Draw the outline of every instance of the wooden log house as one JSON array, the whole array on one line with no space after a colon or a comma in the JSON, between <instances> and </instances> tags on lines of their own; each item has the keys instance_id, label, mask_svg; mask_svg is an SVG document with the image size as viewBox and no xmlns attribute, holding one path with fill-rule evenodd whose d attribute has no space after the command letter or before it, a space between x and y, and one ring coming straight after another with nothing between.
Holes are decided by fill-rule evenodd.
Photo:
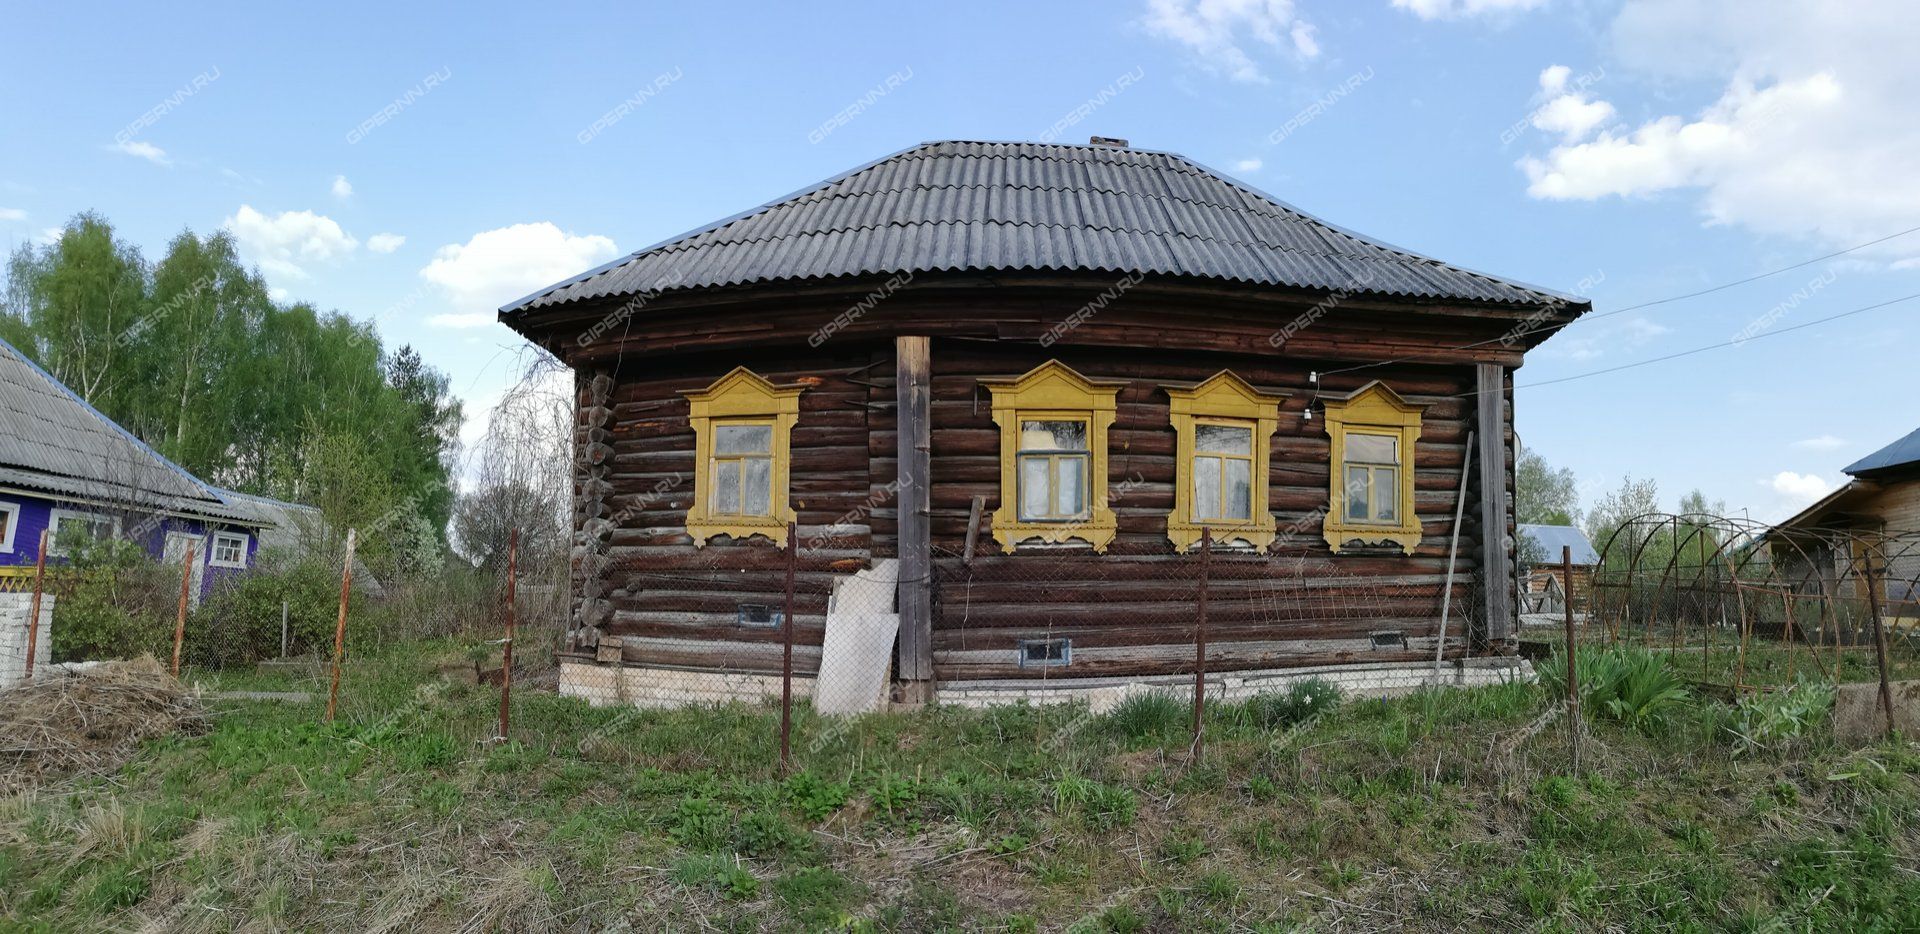
<instances>
[{"instance_id":1,"label":"wooden log house","mask_svg":"<svg viewBox=\"0 0 1920 934\"><path fill-rule=\"evenodd\" d=\"M1410 253L1334 226L1186 158L1097 139L1092 146L938 141L914 147L562 282L501 309L501 320L559 357L577 373L575 609L563 659L563 690L605 700L656 703L777 693L789 522L796 528L795 667L803 686L819 667L832 589L863 569L888 568L898 626L889 675L895 700L1053 699L1080 690L1192 677L1196 553L1204 527L1212 537L1209 669L1243 690L1307 671L1384 689L1430 673L1443 595L1454 619L1443 653L1454 672L1503 671L1515 652L1512 375L1532 346L1589 309L1586 302Z\"/></svg>"}]
</instances>

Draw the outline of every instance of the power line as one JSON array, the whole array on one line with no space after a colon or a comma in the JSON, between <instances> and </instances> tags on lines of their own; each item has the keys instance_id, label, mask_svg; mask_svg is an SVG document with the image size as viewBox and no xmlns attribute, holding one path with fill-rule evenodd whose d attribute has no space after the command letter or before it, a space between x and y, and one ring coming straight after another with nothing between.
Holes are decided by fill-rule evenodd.
<instances>
[{"instance_id":1,"label":"power line","mask_svg":"<svg viewBox=\"0 0 1920 934\"><path fill-rule=\"evenodd\" d=\"M1497 337L1450 348L1450 352L1467 350L1498 342L1510 342L1518 338L1545 332L1558 332L1576 323L1595 320L1633 311L1711 294L1829 260L1920 231L1919 225L1840 250L1761 273L1692 292L1661 298L1600 313L1590 313L1569 322L1510 332ZM1425 355L1411 355L1388 360L1323 371L1324 376L1433 358Z\"/></svg>"},{"instance_id":2,"label":"power line","mask_svg":"<svg viewBox=\"0 0 1920 934\"><path fill-rule=\"evenodd\" d=\"M1744 341L1731 340L1694 348L1661 356L1554 379L1515 385L1515 390L1563 383L1685 357L1723 348L1740 346L1745 343L1781 335L1861 314L1896 304L1920 298L1920 292L1907 295L1791 326L1767 331L1749 337ZM1479 395L1478 390L1457 395L1453 398L1465 398Z\"/></svg>"}]
</instances>

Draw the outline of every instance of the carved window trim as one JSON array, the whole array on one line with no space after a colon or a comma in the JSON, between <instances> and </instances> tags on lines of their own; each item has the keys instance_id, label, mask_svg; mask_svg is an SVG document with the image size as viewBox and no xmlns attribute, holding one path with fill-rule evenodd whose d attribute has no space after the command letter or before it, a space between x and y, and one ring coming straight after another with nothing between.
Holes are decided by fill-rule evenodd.
<instances>
[{"instance_id":1,"label":"carved window trim","mask_svg":"<svg viewBox=\"0 0 1920 934\"><path fill-rule=\"evenodd\" d=\"M690 401L689 421L695 435L694 481L693 501L686 516L686 529L697 547L722 534L740 540L761 535L782 546L786 545L788 525L796 520L790 504L791 432L797 421L802 385L777 386L743 366L736 368L705 389L682 392ZM713 509L714 442L715 426L731 423L768 425L772 427L769 510L765 515L720 514Z\"/></svg>"},{"instance_id":2,"label":"carved window trim","mask_svg":"<svg viewBox=\"0 0 1920 934\"><path fill-rule=\"evenodd\" d=\"M1422 539L1422 527L1415 508L1415 444L1421 433L1421 419L1427 405L1410 403L1384 383L1376 380L1345 396L1325 402L1325 429L1331 440L1329 464L1329 506L1324 521L1324 537L1335 555L1358 547L1394 545L1410 556ZM1394 521L1383 522L1354 520L1347 517L1346 450L1349 433L1391 436L1397 443L1397 488L1394 492L1396 507Z\"/></svg>"},{"instance_id":3,"label":"carved window trim","mask_svg":"<svg viewBox=\"0 0 1920 934\"><path fill-rule=\"evenodd\" d=\"M1059 361L1051 359L1018 378L982 379L992 397L992 417L1000 429L1001 492L999 505L991 516L991 533L1005 553L1012 553L1020 543L1036 540L1054 545L1079 539L1103 554L1117 533L1117 521L1108 501L1108 430L1116 417L1118 392L1128 381L1088 379ZM1078 420L1088 427L1088 464L1085 500L1089 508L1085 517L1064 521L1022 520L1019 511L1019 479L1020 423L1027 420Z\"/></svg>"},{"instance_id":4,"label":"carved window trim","mask_svg":"<svg viewBox=\"0 0 1920 934\"><path fill-rule=\"evenodd\" d=\"M1259 390L1231 371L1223 370L1194 387L1163 387L1170 398L1169 416L1176 433L1175 502L1168 519L1167 537L1177 551L1186 552L1198 544L1204 526L1219 544L1238 541L1257 549L1267 549L1275 538L1277 523L1270 509L1270 467L1271 439L1277 429L1280 406L1290 393ZM1247 520L1195 519L1194 512L1198 425L1225 424L1248 429L1251 439L1251 506Z\"/></svg>"}]
</instances>

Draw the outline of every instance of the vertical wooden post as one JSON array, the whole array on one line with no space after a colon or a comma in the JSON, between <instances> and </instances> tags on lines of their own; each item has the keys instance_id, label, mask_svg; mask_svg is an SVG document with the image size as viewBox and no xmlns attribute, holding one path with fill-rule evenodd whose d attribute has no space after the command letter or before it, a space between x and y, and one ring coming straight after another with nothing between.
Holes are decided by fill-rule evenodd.
<instances>
[{"instance_id":1,"label":"vertical wooden post","mask_svg":"<svg viewBox=\"0 0 1920 934\"><path fill-rule=\"evenodd\" d=\"M1876 575L1874 571L1872 549L1867 549L1863 558L1865 581L1868 605L1874 638L1879 681L1879 696L1885 719L1887 737L1893 736L1896 729L1890 688L1888 642L1882 619Z\"/></svg>"},{"instance_id":2,"label":"vertical wooden post","mask_svg":"<svg viewBox=\"0 0 1920 934\"><path fill-rule=\"evenodd\" d=\"M1481 643L1501 642L1511 635L1513 623L1513 584L1507 534L1509 515L1506 479L1507 473L1505 371L1498 363L1477 364L1476 376L1477 424L1480 470L1479 496L1483 614L1484 626L1475 641Z\"/></svg>"},{"instance_id":3,"label":"vertical wooden post","mask_svg":"<svg viewBox=\"0 0 1920 934\"><path fill-rule=\"evenodd\" d=\"M1566 666L1568 714L1570 718L1573 772L1577 775L1580 770L1582 722L1581 702L1577 669L1577 637L1571 599L1563 600L1566 650ZM1562 571L1570 577L1572 569L1570 546L1563 546Z\"/></svg>"},{"instance_id":4,"label":"vertical wooden post","mask_svg":"<svg viewBox=\"0 0 1920 934\"><path fill-rule=\"evenodd\" d=\"M280 658L285 659L288 655L290 647L289 600L283 599L281 619Z\"/></svg>"},{"instance_id":5,"label":"vertical wooden post","mask_svg":"<svg viewBox=\"0 0 1920 934\"><path fill-rule=\"evenodd\" d=\"M792 707L792 664L794 641L794 595L797 559L797 536L794 523L790 522L788 526L782 633L783 652L782 661L782 697L779 744L779 768L782 775L790 773L790 746Z\"/></svg>"},{"instance_id":6,"label":"vertical wooden post","mask_svg":"<svg viewBox=\"0 0 1920 934\"><path fill-rule=\"evenodd\" d=\"M43 528L40 535L35 567L33 589L30 605L26 643L26 657L23 679L32 678L37 652L38 635L44 588L44 570L50 530Z\"/></svg>"},{"instance_id":7,"label":"vertical wooden post","mask_svg":"<svg viewBox=\"0 0 1920 934\"><path fill-rule=\"evenodd\" d=\"M1211 536L1209 528L1203 526L1201 531L1195 643L1195 669L1193 695L1193 761L1197 764L1202 760L1204 752L1204 725L1205 681L1207 670L1208 624L1208 602L1210 579Z\"/></svg>"},{"instance_id":8,"label":"vertical wooden post","mask_svg":"<svg viewBox=\"0 0 1920 934\"><path fill-rule=\"evenodd\" d=\"M510 533L509 550L505 591L506 607L500 706L496 739L504 742L508 736L510 721L510 698L512 679L515 632L517 553L519 529L515 527Z\"/></svg>"},{"instance_id":9,"label":"vertical wooden post","mask_svg":"<svg viewBox=\"0 0 1920 934\"><path fill-rule=\"evenodd\" d=\"M176 624L172 645L171 674L176 678L180 675L182 650L195 554L195 544L190 542L186 545L178 604Z\"/></svg>"},{"instance_id":10,"label":"vertical wooden post","mask_svg":"<svg viewBox=\"0 0 1920 934\"><path fill-rule=\"evenodd\" d=\"M896 449L898 587L899 627L897 672L904 685L903 697L909 703L925 703L933 698L930 506L930 339L925 336L896 336Z\"/></svg>"},{"instance_id":11,"label":"vertical wooden post","mask_svg":"<svg viewBox=\"0 0 1920 934\"><path fill-rule=\"evenodd\" d=\"M335 645L332 663L330 687L325 722L332 723L335 717L338 693L341 680L346 624L349 601L351 575L357 535L357 530L350 529L346 541L345 554L340 592Z\"/></svg>"}]
</instances>

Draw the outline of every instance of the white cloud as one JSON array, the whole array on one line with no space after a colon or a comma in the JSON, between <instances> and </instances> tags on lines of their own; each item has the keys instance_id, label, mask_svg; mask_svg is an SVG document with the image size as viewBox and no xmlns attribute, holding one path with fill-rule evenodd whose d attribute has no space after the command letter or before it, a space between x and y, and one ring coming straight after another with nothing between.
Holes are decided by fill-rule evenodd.
<instances>
[{"instance_id":1,"label":"white cloud","mask_svg":"<svg viewBox=\"0 0 1920 934\"><path fill-rule=\"evenodd\" d=\"M233 232L243 256L270 274L303 279L308 277L304 263L332 261L350 254L358 245L358 241L346 232L333 219L307 211L291 211L269 216L243 203L234 216L227 218L223 225Z\"/></svg>"},{"instance_id":2,"label":"white cloud","mask_svg":"<svg viewBox=\"0 0 1920 934\"><path fill-rule=\"evenodd\" d=\"M401 247L407 238L403 235L383 232L370 236L366 242L366 246L370 251L383 254L392 253Z\"/></svg>"},{"instance_id":3,"label":"white cloud","mask_svg":"<svg viewBox=\"0 0 1920 934\"><path fill-rule=\"evenodd\" d=\"M1810 504L1824 496L1834 488L1832 484L1814 474L1800 474L1790 471L1780 471L1768 482L1772 491L1797 508Z\"/></svg>"},{"instance_id":4,"label":"white cloud","mask_svg":"<svg viewBox=\"0 0 1920 934\"><path fill-rule=\"evenodd\" d=\"M1184 45L1207 69L1224 74L1235 81L1263 83L1269 80L1243 46L1250 39L1273 50L1283 50L1298 59L1311 59L1320 55L1315 26L1298 17L1292 0L1148 0L1148 11L1141 23L1149 34Z\"/></svg>"},{"instance_id":5,"label":"white cloud","mask_svg":"<svg viewBox=\"0 0 1920 934\"><path fill-rule=\"evenodd\" d=\"M273 287L268 290L268 295L270 299L276 302L287 302L291 297L291 293L288 289L279 287Z\"/></svg>"},{"instance_id":6,"label":"white cloud","mask_svg":"<svg viewBox=\"0 0 1920 934\"><path fill-rule=\"evenodd\" d=\"M498 306L605 262L616 254L614 242L605 236L568 234L550 222L515 225L477 233L465 243L440 246L431 262L420 270L420 276L439 287L449 300L453 311L430 317L430 325L452 328L480 327L493 323Z\"/></svg>"},{"instance_id":7,"label":"white cloud","mask_svg":"<svg viewBox=\"0 0 1920 934\"><path fill-rule=\"evenodd\" d=\"M65 231L60 227L46 227L41 230L39 234L35 237L35 242L41 245L49 245L58 242Z\"/></svg>"},{"instance_id":8,"label":"white cloud","mask_svg":"<svg viewBox=\"0 0 1920 934\"><path fill-rule=\"evenodd\" d=\"M331 193L335 198L344 200L350 198L353 193L353 186L344 175L336 175L331 184Z\"/></svg>"},{"instance_id":9,"label":"white cloud","mask_svg":"<svg viewBox=\"0 0 1920 934\"><path fill-rule=\"evenodd\" d=\"M1248 173L1257 171L1263 167L1263 160L1258 158L1249 158L1237 161L1234 165L1235 171Z\"/></svg>"},{"instance_id":10,"label":"white cloud","mask_svg":"<svg viewBox=\"0 0 1920 934\"><path fill-rule=\"evenodd\" d=\"M12 208L0 208L0 221L23 221L27 219L28 214L24 209Z\"/></svg>"},{"instance_id":11,"label":"white cloud","mask_svg":"<svg viewBox=\"0 0 1920 934\"><path fill-rule=\"evenodd\" d=\"M1590 99L1585 88L1590 78L1584 76L1570 91L1568 85L1572 70L1566 65L1553 65L1542 71L1539 77L1540 92L1547 100L1528 117L1534 127L1561 135L1563 143L1583 139L1595 129L1614 117L1616 112L1610 103Z\"/></svg>"},{"instance_id":12,"label":"white cloud","mask_svg":"<svg viewBox=\"0 0 1920 934\"><path fill-rule=\"evenodd\" d=\"M1828 451L1837 449L1846 445L1846 441L1830 434L1794 441L1792 446L1800 449L1820 451Z\"/></svg>"},{"instance_id":13,"label":"white cloud","mask_svg":"<svg viewBox=\"0 0 1920 934\"><path fill-rule=\"evenodd\" d=\"M1448 19L1472 16L1506 13L1529 10L1544 5L1545 0L1392 0L1392 6L1409 11L1424 20Z\"/></svg>"},{"instance_id":14,"label":"white cloud","mask_svg":"<svg viewBox=\"0 0 1920 934\"><path fill-rule=\"evenodd\" d=\"M145 159L159 165L169 165L172 163L163 149L149 142L134 140L123 140L111 148L122 153Z\"/></svg>"},{"instance_id":15,"label":"white cloud","mask_svg":"<svg viewBox=\"0 0 1920 934\"><path fill-rule=\"evenodd\" d=\"M1779 235L1816 237L1830 243L1851 245L1911 226L1920 209L1920 123L1911 119L1912 88L1920 83L1920 62L1910 51L1920 44L1920 19L1909 0L1862 0L1847 5L1843 14L1826 5L1769 0L1628 0L1610 29L1614 52L1627 73L1654 83L1710 81L1711 102L1689 113L1656 113L1627 126L1604 126L1614 114L1597 110L1608 102L1579 99L1555 117L1562 138L1547 150L1520 160L1531 196L1544 199L1579 200L1671 194L1693 199L1705 221ZM1885 261L1920 256L1920 244L1895 240L1871 252Z\"/></svg>"}]
</instances>

